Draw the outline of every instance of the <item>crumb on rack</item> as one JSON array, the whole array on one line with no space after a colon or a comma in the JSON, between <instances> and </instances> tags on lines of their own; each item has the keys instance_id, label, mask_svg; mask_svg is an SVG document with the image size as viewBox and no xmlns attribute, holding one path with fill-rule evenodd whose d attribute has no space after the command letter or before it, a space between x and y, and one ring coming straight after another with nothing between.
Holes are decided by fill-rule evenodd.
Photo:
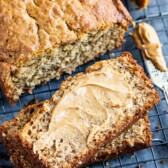
<instances>
[{"instance_id":1,"label":"crumb on rack","mask_svg":"<svg viewBox=\"0 0 168 168\"><path fill-rule=\"evenodd\" d=\"M160 163L163 164L165 163L165 160L160 160Z\"/></svg>"},{"instance_id":2,"label":"crumb on rack","mask_svg":"<svg viewBox=\"0 0 168 168\"><path fill-rule=\"evenodd\" d=\"M131 23L134 29L136 27L136 23L137 22L133 21Z\"/></svg>"},{"instance_id":3,"label":"crumb on rack","mask_svg":"<svg viewBox=\"0 0 168 168\"><path fill-rule=\"evenodd\" d=\"M135 168L143 168L142 164L140 164Z\"/></svg>"},{"instance_id":4,"label":"crumb on rack","mask_svg":"<svg viewBox=\"0 0 168 168\"><path fill-rule=\"evenodd\" d=\"M134 158L136 156L134 154L130 156L130 158Z\"/></svg>"},{"instance_id":5,"label":"crumb on rack","mask_svg":"<svg viewBox=\"0 0 168 168\"><path fill-rule=\"evenodd\" d=\"M107 165L105 166L109 166L110 165L109 162L104 163Z\"/></svg>"},{"instance_id":6,"label":"crumb on rack","mask_svg":"<svg viewBox=\"0 0 168 168\"><path fill-rule=\"evenodd\" d=\"M38 98L35 98L31 100L27 103L25 103L25 105L26 107L33 104L37 104L39 102Z\"/></svg>"},{"instance_id":7,"label":"crumb on rack","mask_svg":"<svg viewBox=\"0 0 168 168\"><path fill-rule=\"evenodd\" d=\"M113 53L109 53L110 56L113 57L116 55Z\"/></svg>"},{"instance_id":8,"label":"crumb on rack","mask_svg":"<svg viewBox=\"0 0 168 168\"><path fill-rule=\"evenodd\" d=\"M160 124L159 126L158 124L155 128L156 132L160 131L159 130L157 130L161 128Z\"/></svg>"}]
</instances>

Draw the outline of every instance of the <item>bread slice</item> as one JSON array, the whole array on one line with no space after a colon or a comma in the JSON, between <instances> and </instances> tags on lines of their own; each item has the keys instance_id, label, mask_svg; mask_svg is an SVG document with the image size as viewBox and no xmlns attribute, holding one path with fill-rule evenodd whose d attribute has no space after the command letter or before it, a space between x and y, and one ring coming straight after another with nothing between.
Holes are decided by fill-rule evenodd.
<instances>
[{"instance_id":1,"label":"bread slice","mask_svg":"<svg viewBox=\"0 0 168 168\"><path fill-rule=\"evenodd\" d=\"M142 68L136 64L129 53L123 53L119 58L106 61L99 62L91 66L87 69L86 74L79 74L74 77L69 78L64 82L62 83L61 87L50 100L43 102L40 108L36 109L30 120L19 130L14 132L9 132L8 136L14 148L19 149L21 153L25 153L27 160L31 162L34 166L47 167L81 167L86 164L89 163L91 158L94 157L101 147L104 146L111 141L148 112L159 100L158 93L154 90L150 80L145 75ZM57 119L60 117L53 111L62 101L69 92L71 93L76 87L85 84L83 80L84 77L96 80L98 83L91 80L94 83L89 83L96 88L96 84L100 83L101 87L110 90L112 85L114 90L113 100L104 98L99 91L99 89L95 89L97 91L97 95L95 95L98 101L95 107L94 104L95 102L91 94L83 103L89 107L86 102L90 102L92 100L92 106L91 110L92 117L97 112L95 116L90 120L88 116L84 119L85 116L83 110L79 110L70 114L74 117L68 116L65 122L78 124L79 125L70 131L75 131L70 135L68 135L69 131L65 129L61 134L55 134L62 136L55 139L52 136L58 129L51 130L53 125L57 125ZM102 104L102 101L106 103L101 106L108 110L108 115L114 115L104 122L104 110L93 109L99 107L98 102ZM94 78L97 74L105 74L108 73L107 78ZM61 151L58 145L63 145L65 150ZM5 133L2 125L1 136ZM80 94L79 99L75 99L77 105L81 97ZM103 93L105 93L105 98L109 96L103 89ZM82 136L79 129L82 129L83 133ZM125 105L122 103L124 102L129 103ZM83 115L77 117L79 113ZM67 140L68 136L72 137ZM111 80L114 76L115 80ZM118 79L121 83L117 83ZM130 102L130 100L132 104L130 108ZM84 105L82 109L86 109ZM79 127L81 123L83 127ZM122 90L124 84L125 88ZM121 100L117 99L118 96ZM4 125L8 125L6 122ZM101 115L100 119L98 116ZM56 146L58 147L56 151ZM107 79L109 83L107 83ZM77 116L73 115L77 114ZM89 125L89 127L85 126Z\"/></svg>"},{"instance_id":2,"label":"bread slice","mask_svg":"<svg viewBox=\"0 0 168 168\"><path fill-rule=\"evenodd\" d=\"M104 147L102 147L95 156L95 157L90 160L90 163L94 163L96 162L110 160L108 159L114 158L121 155L133 153L133 152L149 147L151 144L152 137L151 135L149 121L147 116L146 116L142 119L141 119L136 123L129 129L123 133L118 137ZM42 106L43 102L40 103L36 105L32 105L21 111L14 119L9 122L4 123L1 127L1 134L3 131L3 137L2 135L3 141L4 143L10 156L11 161L12 161L16 168L26 167L27 168L34 168L34 164L33 166L27 159L27 156L23 154L18 150L20 149L16 149L12 146L11 142L8 137L11 133L21 129L30 119L35 111Z\"/></svg>"},{"instance_id":3,"label":"bread slice","mask_svg":"<svg viewBox=\"0 0 168 168\"><path fill-rule=\"evenodd\" d=\"M120 47L123 42L123 37L131 20L131 17L122 3L121 0L98 0L94 1L80 0L58 0L54 1L48 0L35 1L31 0L27 1L10 0L12 1L1 0L0 3L0 15L0 75L0 85L10 103L15 103L21 94L25 92L30 93L33 88L37 85L45 83L51 79L60 77L65 72L70 73L78 66L104 53L108 50Z\"/></svg>"},{"instance_id":4,"label":"bread slice","mask_svg":"<svg viewBox=\"0 0 168 168\"><path fill-rule=\"evenodd\" d=\"M150 126L149 121L147 115L142 119L141 119L136 123L129 129L123 133L118 137L111 142L100 150L98 152L95 157L91 159L89 164L102 161L106 161L110 159L115 158L122 155L129 154L136 152L136 151L144 149L150 147L152 142L152 138L150 130ZM14 152L13 153L10 158L11 158L12 161L16 168L35 168L27 159L26 155L19 153L21 152L17 149L13 149Z\"/></svg>"}]
</instances>

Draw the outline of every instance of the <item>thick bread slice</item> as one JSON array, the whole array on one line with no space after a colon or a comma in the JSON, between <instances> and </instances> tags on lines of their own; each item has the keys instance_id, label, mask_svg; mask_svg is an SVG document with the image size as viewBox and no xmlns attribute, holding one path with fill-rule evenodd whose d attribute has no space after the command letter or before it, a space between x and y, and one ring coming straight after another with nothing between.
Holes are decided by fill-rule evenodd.
<instances>
[{"instance_id":1,"label":"thick bread slice","mask_svg":"<svg viewBox=\"0 0 168 168\"><path fill-rule=\"evenodd\" d=\"M52 99L43 103L42 107L37 110L33 115L29 122L20 130L13 133L8 132L13 146L26 154L27 158L34 166L47 167L53 167L57 166L60 167L64 164L64 167L80 167L85 164L89 162L91 157L92 157L97 153L100 148L109 142L126 129L126 128L134 123L156 104L159 100L158 94L154 90L149 79L145 75L141 67L136 64L129 53L123 53L121 57L111 60L99 62L92 66L87 69L87 75L81 74L74 77L68 79L62 84L60 89L52 98ZM40 138L46 134L49 129L50 124L53 116L51 114L53 111L53 109L57 104L61 98L68 90L73 88L78 81L81 76L85 76L93 73L94 72L100 72L106 69L110 70L108 71L114 70L122 74L126 81L128 81L134 95L132 98L133 108L127 108L124 110L118 112L113 120L113 125L110 121L108 124L109 130L105 127L102 132L95 133L88 146L81 150L80 148L72 151L66 155L68 157L55 157L55 154L58 154L54 148L49 145L45 146L44 150L33 151L34 145ZM44 158L39 158L39 155L41 156ZM73 147L68 145L67 145L67 147ZM89 129L93 129L92 127ZM62 154L66 152L64 151Z\"/></svg>"},{"instance_id":2,"label":"thick bread slice","mask_svg":"<svg viewBox=\"0 0 168 168\"><path fill-rule=\"evenodd\" d=\"M96 157L89 161L93 163L101 161L105 161L118 156L126 154L129 154L142 149L149 147L151 144L152 137L151 135L149 121L146 115L143 119L141 119L136 123L129 129L123 133L118 137L101 149L98 152L95 156ZM15 149L12 145L11 142L8 137L9 132L14 132L22 128L30 119L34 111L41 107L43 103L43 102L36 105L32 105L21 111L14 119L9 122L4 123L0 128L1 128L1 134L3 131L3 142L5 145L10 156L10 158L12 162L15 166L17 168L34 168L34 166L27 160L27 156L24 155L24 152L22 155L19 149Z\"/></svg>"},{"instance_id":3,"label":"thick bread slice","mask_svg":"<svg viewBox=\"0 0 168 168\"><path fill-rule=\"evenodd\" d=\"M149 147L151 144L151 140L152 140L149 123L147 116L145 116L144 119L141 119L136 123L129 129L123 133L118 137L101 149L96 155L90 162L93 163L101 161L105 161L109 159L114 158L118 156L135 152L135 151L143 149ZM5 144L9 153L11 160L15 166L16 168L20 168L24 167L29 168L34 168L34 166L30 162L26 160L27 156L26 156L19 151L19 149L15 149L12 145L11 142L8 137L9 131L10 133L20 129L29 121L34 111L41 107L41 105L44 103L40 103L36 105L32 105L21 111L14 119L9 122L4 123L0 128L1 128L1 134L3 131L3 136L2 136L4 144Z\"/></svg>"},{"instance_id":4,"label":"thick bread slice","mask_svg":"<svg viewBox=\"0 0 168 168\"><path fill-rule=\"evenodd\" d=\"M147 148L151 146L152 138L150 130L150 126L149 121L147 115L142 119L141 119L136 123L129 129L123 133L118 137L115 139L110 143L104 147L96 154L95 158L93 158L91 159L89 164L92 163L103 161L106 161L110 159L115 158L118 156L120 156L126 154L130 154L143 149ZM11 157L10 157L12 161L16 168L35 168L27 159L26 155L19 153L21 152L17 149L13 149L14 152Z\"/></svg>"}]
</instances>

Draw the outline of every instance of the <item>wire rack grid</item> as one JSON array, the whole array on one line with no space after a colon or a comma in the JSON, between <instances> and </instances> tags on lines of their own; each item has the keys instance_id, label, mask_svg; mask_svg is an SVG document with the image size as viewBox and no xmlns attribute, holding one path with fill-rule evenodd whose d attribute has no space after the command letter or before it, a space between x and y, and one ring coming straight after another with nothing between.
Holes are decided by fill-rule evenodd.
<instances>
[{"instance_id":1,"label":"wire rack grid","mask_svg":"<svg viewBox=\"0 0 168 168\"><path fill-rule=\"evenodd\" d=\"M152 147L135 153L132 155L127 155L122 157L118 157L117 159L106 162L99 163L88 167L93 168L154 168L168 168L168 106L162 91L155 87L155 88L159 93L161 100L159 104L152 109L149 113L149 118L151 126L151 130L153 134L153 142ZM149 6L144 10L138 10L137 6L128 0L123 0L124 5L125 5L131 14L134 20L138 23L145 21L153 26L156 30L158 34L163 47L162 47L165 58L168 66L168 55L166 56L168 49L168 0L152 0ZM11 107L6 100L2 92L0 92L0 125L5 121L12 119L21 109L25 107L27 103L36 98L40 101L48 99L53 95L56 90L58 90L62 81L70 75L64 74L60 80L53 80L49 82L45 85L36 87L31 95L26 94L22 95L17 105ZM144 69L147 75L149 75L145 67L140 51L136 47L132 39L128 34L133 31L133 27L129 27L129 32L125 34L126 43L124 43L120 49L107 52L106 54L87 63L87 64L80 66L74 71L72 75L74 75L79 72L83 71L90 65L97 61L111 58L116 57L123 51L127 51L131 52L133 56L137 61ZM12 165L6 153L5 148L0 141L0 168L12 168ZM111 54L114 53L115 57Z\"/></svg>"}]
</instances>

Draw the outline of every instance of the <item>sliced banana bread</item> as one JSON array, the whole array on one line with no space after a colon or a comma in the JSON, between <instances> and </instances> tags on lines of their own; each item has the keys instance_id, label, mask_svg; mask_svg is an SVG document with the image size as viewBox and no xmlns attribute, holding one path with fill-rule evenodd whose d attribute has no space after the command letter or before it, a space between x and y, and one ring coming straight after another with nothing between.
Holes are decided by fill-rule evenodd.
<instances>
[{"instance_id":1,"label":"sliced banana bread","mask_svg":"<svg viewBox=\"0 0 168 168\"><path fill-rule=\"evenodd\" d=\"M115 157L120 156L126 154L130 154L142 149L147 148L151 145L152 139L151 133L150 130L150 126L147 115L142 119L141 119L136 123L129 129L123 133L118 137L115 139L110 143L101 149L95 156L96 157L91 159L89 164L101 161L106 161L112 158L117 158ZM13 149L12 148L13 152L10 158L16 168L35 168L35 167L31 162L27 160L27 156L23 153L22 153L17 149Z\"/></svg>"},{"instance_id":2,"label":"sliced banana bread","mask_svg":"<svg viewBox=\"0 0 168 168\"><path fill-rule=\"evenodd\" d=\"M98 62L88 68L85 74L81 73L73 77L71 77L62 83L61 87L50 100L43 102L35 111L32 116L24 126L19 130L13 132L9 131L6 131L14 149L18 149L21 154L25 153L27 160L35 166L46 167L81 167L86 164L90 163L91 158L94 158L100 149L119 135L138 120L139 118L144 116L159 100L158 94L153 88L151 81L147 78L142 69L136 62L129 53L124 53L116 59ZM1 128L1 135L5 135L4 128L9 123L5 123Z\"/></svg>"},{"instance_id":3,"label":"sliced banana bread","mask_svg":"<svg viewBox=\"0 0 168 168\"><path fill-rule=\"evenodd\" d=\"M131 18L127 11L120 0L96 0L92 1L88 0L57 0L53 1L49 0L28 0L24 1L12 0L0 0L0 27L0 85L10 103L15 103L23 92L30 92L34 86L44 83L54 78L59 78L63 72L71 73L77 66L82 64L107 51L121 46L124 34L127 31Z\"/></svg>"}]
</instances>

